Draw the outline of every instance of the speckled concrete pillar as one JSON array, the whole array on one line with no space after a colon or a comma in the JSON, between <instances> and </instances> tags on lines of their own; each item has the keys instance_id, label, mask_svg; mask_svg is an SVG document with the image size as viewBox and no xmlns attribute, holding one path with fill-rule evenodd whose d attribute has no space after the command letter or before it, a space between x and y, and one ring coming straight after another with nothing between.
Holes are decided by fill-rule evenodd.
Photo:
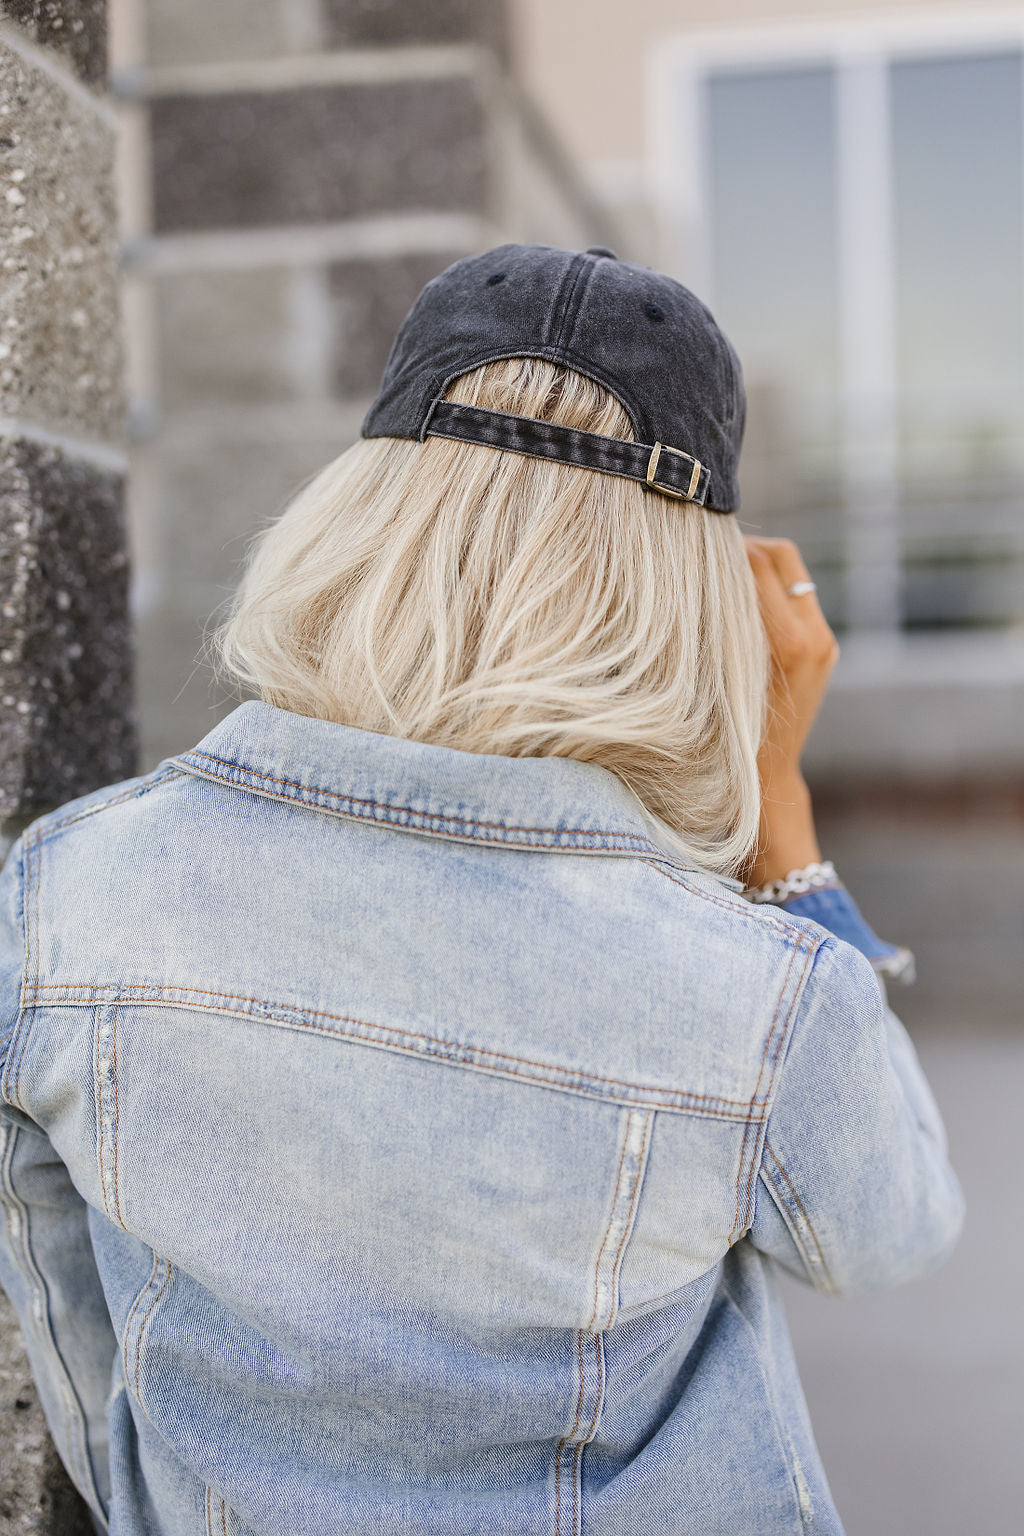
<instances>
[{"instance_id":1,"label":"speckled concrete pillar","mask_svg":"<svg viewBox=\"0 0 1024 1536\"><path fill-rule=\"evenodd\" d=\"M135 770L131 703L125 541L122 511L123 457L120 446L122 402L113 175L114 124L105 93L105 5L99 0L0 0L0 819L14 823Z\"/></svg>"},{"instance_id":2,"label":"speckled concrete pillar","mask_svg":"<svg viewBox=\"0 0 1024 1536\"><path fill-rule=\"evenodd\" d=\"M135 771L135 738L131 705L127 567L122 506L124 463L120 445L122 402L113 179L114 119L104 89L106 70L106 0L0 0L0 859L11 836L41 811ZM0 1531L7 1536L86 1536L94 1529L50 1442L13 1314L0 1291Z\"/></svg>"}]
</instances>

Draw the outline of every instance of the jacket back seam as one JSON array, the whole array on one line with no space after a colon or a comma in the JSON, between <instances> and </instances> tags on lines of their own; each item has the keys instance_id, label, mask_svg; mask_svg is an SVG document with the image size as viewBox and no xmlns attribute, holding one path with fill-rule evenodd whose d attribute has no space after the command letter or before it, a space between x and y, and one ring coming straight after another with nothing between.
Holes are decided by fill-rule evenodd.
<instances>
[{"instance_id":1,"label":"jacket back seam","mask_svg":"<svg viewBox=\"0 0 1024 1536\"><path fill-rule=\"evenodd\" d=\"M581 1490L580 1482L583 1450L596 1434L603 1408L606 1382L602 1335L615 1319L619 1267L631 1232L646 1164L648 1148L655 1112L648 1109L637 1126L638 1112L630 1110L626 1115L622 1129L622 1143L614 1180L609 1215L594 1263L594 1299L590 1318L585 1328L577 1331L577 1344L579 1383L574 1422L568 1434L562 1437L556 1449L555 1486L555 1531L560 1532L561 1512L561 1470L564 1453L571 1444L573 1448L571 1471L573 1486L573 1531L579 1529ZM596 1360L596 1380L593 1391L594 1404L587 1432L577 1438L586 1388L584 1357L584 1340L592 1341ZM602 1267L610 1250L609 1243L614 1245L611 1273L607 1281L608 1303L605 1316L599 1321ZM640 1132L639 1146L635 1145L638 1128ZM622 1209L628 1196L628 1207Z\"/></svg>"},{"instance_id":2,"label":"jacket back seam","mask_svg":"<svg viewBox=\"0 0 1024 1536\"><path fill-rule=\"evenodd\" d=\"M315 1033L470 1069L541 1083L558 1091L623 1103L627 1107L661 1109L671 1112L700 1114L738 1122L761 1121L766 1107L754 1094L750 1099L736 1100L663 1085L638 1083L607 1077L580 1069L518 1056L484 1047L348 1016L204 989L177 986L168 988L115 986L119 1006L172 1007L218 1013ZM42 984L39 997L27 1001L27 1010L64 1006L86 1006L111 996L112 987L89 983ZM46 996L50 991L65 992L79 988L79 997ZM536 1067L537 1073L523 1072L522 1067ZM338 1024L356 1025L355 1029L341 1029ZM405 1044L394 1035L419 1043ZM218 998L214 1003L199 1001L204 998Z\"/></svg>"}]
</instances>

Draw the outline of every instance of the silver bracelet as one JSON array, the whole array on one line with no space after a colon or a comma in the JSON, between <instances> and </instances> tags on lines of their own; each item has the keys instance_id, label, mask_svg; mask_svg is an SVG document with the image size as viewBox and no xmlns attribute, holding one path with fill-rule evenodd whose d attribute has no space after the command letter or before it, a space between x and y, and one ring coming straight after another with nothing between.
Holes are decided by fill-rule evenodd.
<instances>
[{"instance_id":1,"label":"silver bracelet","mask_svg":"<svg viewBox=\"0 0 1024 1536\"><path fill-rule=\"evenodd\" d=\"M819 863L813 862L803 868L790 871L784 879L770 881L757 888L747 889L742 894L753 903L780 903L791 896L803 894L812 890L842 885L831 860L826 860Z\"/></svg>"}]
</instances>

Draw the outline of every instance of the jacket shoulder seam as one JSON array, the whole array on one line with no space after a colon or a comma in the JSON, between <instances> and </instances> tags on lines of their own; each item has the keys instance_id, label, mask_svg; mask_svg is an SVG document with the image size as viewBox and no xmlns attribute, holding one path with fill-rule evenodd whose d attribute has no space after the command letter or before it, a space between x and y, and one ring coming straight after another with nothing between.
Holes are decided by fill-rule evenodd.
<instances>
[{"instance_id":1,"label":"jacket shoulder seam","mask_svg":"<svg viewBox=\"0 0 1024 1536\"><path fill-rule=\"evenodd\" d=\"M775 913L759 916L750 903L742 899L716 895L704 890L696 883L670 871L660 862L650 858L641 858L639 862L644 863L661 875L699 899L738 916L761 927L766 926L774 929L790 942L797 945L803 945L810 935L810 930L818 930L824 935L826 931L809 919L802 919L798 922ZM818 940L819 945L823 942L823 938Z\"/></svg>"},{"instance_id":2,"label":"jacket shoulder seam","mask_svg":"<svg viewBox=\"0 0 1024 1536\"><path fill-rule=\"evenodd\" d=\"M804 945L803 940L809 936L801 933L791 952L764 1045L754 1098L757 1099L769 1052L786 995L790 992L789 1003L771 1061L770 1073L763 1100L765 1113L756 1130L750 1156L745 1205L741 1222L740 1197L744 1161L751 1122L745 1125L737 1172L735 1220L729 1239L730 1247L740 1233L746 1230L750 1223L754 1181L762 1159L758 1144L764 1133L760 1128L767 1124L778 1067L807 974L819 944ZM804 956L803 965L790 990L790 978L797 955L802 952Z\"/></svg>"},{"instance_id":3,"label":"jacket shoulder seam","mask_svg":"<svg viewBox=\"0 0 1024 1536\"><path fill-rule=\"evenodd\" d=\"M160 784L185 776L186 770L173 765L156 769L154 773L140 780L133 781L130 789L122 790L106 799L62 817L57 813L52 813L57 819L41 818L36 836L37 842L42 843L67 827L90 818L129 800L142 797Z\"/></svg>"}]
</instances>

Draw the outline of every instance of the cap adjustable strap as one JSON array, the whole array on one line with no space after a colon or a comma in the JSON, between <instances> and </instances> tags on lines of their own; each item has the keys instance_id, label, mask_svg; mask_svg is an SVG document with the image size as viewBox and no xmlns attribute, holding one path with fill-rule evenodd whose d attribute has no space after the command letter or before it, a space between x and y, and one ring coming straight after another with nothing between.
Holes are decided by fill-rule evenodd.
<instances>
[{"instance_id":1,"label":"cap adjustable strap","mask_svg":"<svg viewBox=\"0 0 1024 1536\"><path fill-rule=\"evenodd\" d=\"M646 445L575 429L537 419L441 400L432 407L423 436L436 435L562 462L636 480L662 494L705 506L710 480L709 470L689 454L661 443Z\"/></svg>"}]
</instances>

